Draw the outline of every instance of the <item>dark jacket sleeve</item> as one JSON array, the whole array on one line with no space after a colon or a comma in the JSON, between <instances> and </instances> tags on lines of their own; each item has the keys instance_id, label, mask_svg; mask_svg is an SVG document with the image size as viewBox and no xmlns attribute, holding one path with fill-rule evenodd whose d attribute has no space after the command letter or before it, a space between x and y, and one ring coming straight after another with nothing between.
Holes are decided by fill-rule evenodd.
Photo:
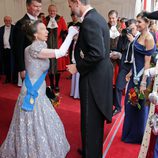
<instances>
[{"instance_id":1,"label":"dark jacket sleeve","mask_svg":"<svg viewBox=\"0 0 158 158\"><path fill-rule=\"evenodd\" d=\"M3 40L4 30L4 26L0 27L0 53L2 53L3 49Z\"/></svg>"},{"instance_id":2,"label":"dark jacket sleeve","mask_svg":"<svg viewBox=\"0 0 158 158\"><path fill-rule=\"evenodd\" d=\"M13 37L14 29L14 25L11 25L11 30L9 40L11 47L12 51L13 49Z\"/></svg>"},{"instance_id":3,"label":"dark jacket sleeve","mask_svg":"<svg viewBox=\"0 0 158 158\"><path fill-rule=\"evenodd\" d=\"M100 60L104 59L105 55L105 47L102 30L98 23L93 19L86 19L82 25L82 37L80 42L80 46L84 55L84 58L79 58L79 60L75 62L77 62L77 68L81 75L83 75L87 73L93 69ZM82 45L83 43L83 47Z\"/></svg>"},{"instance_id":4,"label":"dark jacket sleeve","mask_svg":"<svg viewBox=\"0 0 158 158\"><path fill-rule=\"evenodd\" d=\"M17 22L14 28L13 34L13 38L14 50L15 55L18 68L18 71L22 71L25 70L24 55L24 51L25 45L24 47L25 39L25 35L21 28L22 27L22 23L21 22Z\"/></svg>"}]
</instances>

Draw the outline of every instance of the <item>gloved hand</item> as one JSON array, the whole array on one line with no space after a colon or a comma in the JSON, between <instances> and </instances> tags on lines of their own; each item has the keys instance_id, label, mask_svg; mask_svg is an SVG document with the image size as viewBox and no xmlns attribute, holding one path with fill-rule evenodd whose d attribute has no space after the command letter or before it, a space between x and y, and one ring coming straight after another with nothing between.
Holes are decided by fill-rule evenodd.
<instances>
[{"instance_id":1,"label":"gloved hand","mask_svg":"<svg viewBox=\"0 0 158 158\"><path fill-rule=\"evenodd\" d=\"M65 56L72 41L74 36L77 34L78 34L79 30L76 28L78 27L72 26L70 28L69 26L68 33L68 34L65 40L59 49L55 49L55 54L57 60L59 58Z\"/></svg>"},{"instance_id":2,"label":"gloved hand","mask_svg":"<svg viewBox=\"0 0 158 158\"><path fill-rule=\"evenodd\" d=\"M78 28L74 26L70 26L68 30L68 34L73 37L77 34L79 33L79 32Z\"/></svg>"}]
</instances>

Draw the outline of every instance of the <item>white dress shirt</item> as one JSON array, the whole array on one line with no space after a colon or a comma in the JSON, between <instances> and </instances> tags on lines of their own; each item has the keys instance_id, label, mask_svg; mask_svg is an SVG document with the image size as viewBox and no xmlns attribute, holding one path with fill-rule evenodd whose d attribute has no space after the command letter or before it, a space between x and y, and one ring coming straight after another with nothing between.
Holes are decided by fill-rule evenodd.
<instances>
[{"instance_id":1,"label":"white dress shirt","mask_svg":"<svg viewBox=\"0 0 158 158\"><path fill-rule=\"evenodd\" d=\"M114 39L120 35L120 34L116 26L116 25L112 26L111 25L110 32L110 38Z\"/></svg>"},{"instance_id":2,"label":"white dress shirt","mask_svg":"<svg viewBox=\"0 0 158 158\"><path fill-rule=\"evenodd\" d=\"M4 29L3 41L4 45L4 49L10 49L11 47L9 41L10 34L11 30L11 26L9 27L5 26Z\"/></svg>"},{"instance_id":3,"label":"white dress shirt","mask_svg":"<svg viewBox=\"0 0 158 158\"><path fill-rule=\"evenodd\" d=\"M31 22L38 20L38 18L31 15L32 14L27 13L28 17L30 18Z\"/></svg>"},{"instance_id":4,"label":"white dress shirt","mask_svg":"<svg viewBox=\"0 0 158 158\"><path fill-rule=\"evenodd\" d=\"M80 18L80 20L82 23L87 12L93 9L92 7L89 7L83 14Z\"/></svg>"}]
</instances>

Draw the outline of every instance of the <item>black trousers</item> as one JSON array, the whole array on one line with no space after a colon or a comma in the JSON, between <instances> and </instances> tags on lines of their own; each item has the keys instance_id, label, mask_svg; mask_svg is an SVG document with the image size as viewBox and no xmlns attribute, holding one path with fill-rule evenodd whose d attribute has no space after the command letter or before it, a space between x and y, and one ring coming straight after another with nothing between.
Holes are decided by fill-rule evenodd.
<instances>
[{"instance_id":1,"label":"black trousers","mask_svg":"<svg viewBox=\"0 0 158 158\"><path fill-rule=\"evenodd\" d=\"M18 73L15 60L15 57L11 49L4 49L3 52L3 57L4 69L4 73L6 77L6 81L10 82L13 81L15 83L17 83L18 79Z\"/></svg>"},{"instance_id":2,"label":"black trousers","mask_svg":"<svg viewBox=\"0 0 158 158\"><path fill-rule=\"evenodd\" d=\"M12 66L12 61L11 63L12 59L11 54L11 49L4 49L3 55L4 59L4 70L6 78L6 80L10 82L11 80L11 78L12 74L11 76L12 70L11 72Z\"/></svg>"},{"instance_id":3,"label":"black trousers","mask_svg":"<svg viewBox=\"0 0 158 158\"><path fill-rule=\"evenodd\" d=\"M80 93L81 111L81 132L82 142L83 158L102 158L103 142L104 124L104 117L103 115L98 108L96 104L93 96L91 92L90 88L88 84L88 80L87 82L83 87L82 82L80 79Z\"/></svg>"}]
</instances>

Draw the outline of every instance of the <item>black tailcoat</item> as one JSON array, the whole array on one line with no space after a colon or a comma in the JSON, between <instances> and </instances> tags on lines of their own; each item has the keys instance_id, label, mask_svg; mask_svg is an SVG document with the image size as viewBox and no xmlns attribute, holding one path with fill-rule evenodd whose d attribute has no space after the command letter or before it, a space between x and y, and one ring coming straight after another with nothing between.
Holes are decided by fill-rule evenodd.
<instances>
[{"instance_id":1,"label":"black tailcoat","mask_svg":"<svg viewBox=\"0 0 158 158\"><path fill-rule=\"evenodd\" d=\"M25 70L24 54L24 51L26 47L32 43L30 39L26 36L26 31L25 33L24 26L25 24L30 22L30 19L26 13L23 18L18 21L17 22L14 28L13 38L14 46L14 50L16 58L17 65L18 69L18 71L22 71Z\"/></svg>"},{"instance_id":2,"label":"black tailcoat","mask_svg":"<svg viewBox=\"0 0 158 158\"><path fill-rule=\"evenodd\" d=\"M112 117L112 79L113 69L109 56L110 49L109 48L110 44L109 39L109 29L106 22L105 23L105 19L98 14L94 8L93 10L89 11L85 17L81 25L81 29L79 34L79 38L76 45L75 52L75 59L77 64L77 68L81 76L80 79L83 84L79 86L84 88L84 84L83 80L88 80L89 86L91 90L94 97L96 103L98 107L108 121L111 121ZM82 56L80 52L81 50L84 54L84 58L80 56Z\"/></svg>"},{"instance_id":3,"label":"black tailcoat","mask_svg":"<svg viewBox=\"0 0 158 158\"><path fill-rule=\"evenodd\" d=\"M3 27L0 27L0 52L2 52L4 48L3 38L5 26L1 26ZM12 50L13 46L13 33L14 25L11 25L11 30L9 38L9 42Z\"/></svg>"},{"instance_id":4,"label":"black tailcoat","mask_svg":"<svg viewBox=\"0 0 158 158\"><path fill-rule=\"evenodd\" d=\"M5 25L1 27L0 28L0 74L4 74L4 72L7 77L9 81L11 77L10 74L11 76L11 67L13 67L13 65L11 65L11 61L13 58L12 52L13 50L12 51L13 45L13 33L14 25L11 25L11 28L9 38L9 42L11 49L8 51L11 53L7 54L9 53L4 53L4 42L3 38L5 30ZM6 58L10 57L9 58L9 59Z\"/></svg>"},{"instance_id":5,"label":"black tailcoat","mask_svg":"<svg viewBox=\"0 0 158 158\"><path fill-rule=\"evenodd\" d=\"M102 158L102 147L103 133L104 119L111 123L112 117L112 87L113 67L111 62L109 58L110 46L109 28L104 18L93 9L86 14L81 26L78 40L76 44L75 51L75 57L77 69L80 74L80 81L79 85L80 91L81 113L81 125L82 141L82 145L84 156L84 158Z\"/></svg>"}]
</instances>

